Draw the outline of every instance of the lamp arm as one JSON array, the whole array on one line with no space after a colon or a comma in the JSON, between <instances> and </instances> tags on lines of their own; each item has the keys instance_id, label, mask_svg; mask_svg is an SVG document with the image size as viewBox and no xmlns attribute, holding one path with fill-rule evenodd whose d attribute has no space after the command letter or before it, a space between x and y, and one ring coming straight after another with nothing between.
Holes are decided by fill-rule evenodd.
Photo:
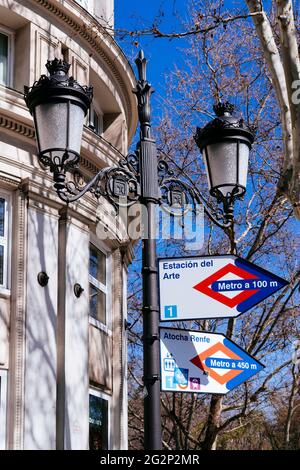
<instances>
[{"instance_id":1,"label":"lamp arm","mask_svg":"<svg viewBox=\"0 0 300 470\"><path fill-rule=\"evenodd\" d=\"M225 207L224 204L224 211L218 208L214 208L207 200L197 188L193 187L188 183L174 176L175 172L170 166L166 159L160 158L158 161L158 170L159 186L161 194L161 204L165 204L171 207L176 205L178 207L187 204L191 204L194 208L198 205L203 205L204 211L212 222L220 228L225 229L230 228L233 222L233 208L230 200Z\"/></svg>"},{"instance_id":2,"label":"lamp arm","mask_svg":"<svg viewBox=\"0 0 300 470\"><path fill-rule=\"evenodd\" d=\"M175 177L172 176L162 180L160 183L161 198L160 203L176 208L189 204L193 206L195 211L197 205L203 206L204 211L212 222L220 228L227 229L232 225L232 221L229 216L220 209L212 208L200 191L194 188L187 183Z\"/></svg>"},{"instance_id":3,"label":"lamp arm","mask_svg":"<svg viewBox=\"0 0 300 470\"><path fill-rule=\"evenodd\" d=\"M228 229L232 226L233 222L233 220L229 218L228 218L227 214L222 211L222 209L213 209L215 213L215 216L213 213L209 208L207 202L200 192L199 193L199 198L200 196L204 207L204 210L207 215L212 222L220 228L223 229ZM220 218L221 219L225 220L225 222L220 222Z\"/></svg>"},{"instance_id":4,"label":"lamp arm","mask_svg":"<svg viewBox=\"0 0 300 470\"><path fill-rule=\"evenodd\" d=\"M209 204L207 200L197 188L191 188L195 193L197 197L197 198L202 204L204 208L204 211L211 221L220 228L225 229L227 229L231 227L233 222L232 218L230 216L229 212L223 210L219 208L215 208ZM222 220L225 222L220 222L220 220Z\"/></svg>"},{"instance_id":5,"label":"lamp arm","mask_svg":"<svg viewBox=\"0 0 300 470\"><path fill-rule=\"evenodd\" d=\"M54 183L54 186L57 192L58 197L65 202L68 203L76 202L78 200L89 191L94 192L96 187L101 179L103 178L104 174L104 170L100 170L85 186L80 189L79 183L75 180L81 177L81 173L74 172L74 181L68 181L61 184L59 183ZM55 180L55 173L54 175L54 182Z\"/></svg>"},{"instance_id":6,"label":"lamp arm","mask_svg":"<svg viewBox=\"0 0 300 470\"><path fill-rule=\"evenodd\" d=\"M79 171L73 171L74 181L62 181L56 178L55 172L54 175L54 186L60 199L67 203L75 202L88 192L92 193L96 199L103 197L109 201L114 207L117 213L120 206L129 207L140 199L140 189L139 176L136 169L136 154L130 154L121 161L119 166L113 167L106 167L102 169L86 184L82 184L80 180L85 180ZM61 178L61 174L57 176Z\"/></svg>"}]
</instances>

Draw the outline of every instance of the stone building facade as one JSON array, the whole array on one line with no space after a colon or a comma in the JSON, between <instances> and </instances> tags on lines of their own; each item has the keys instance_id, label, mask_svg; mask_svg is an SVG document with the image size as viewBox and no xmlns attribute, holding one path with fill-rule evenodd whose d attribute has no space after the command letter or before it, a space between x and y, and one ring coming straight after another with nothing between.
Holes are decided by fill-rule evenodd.
<instances>
[{"instance_id":1,"label":"stone building facade","mask_svg":"<svg viewBox=\"0 0 300 470\"><path fill-rule=\"evenodd\" d=\"M113 0L0 0L0 449L127 449L126 318L126 276L131 254L131 243L113 223L109 204L102 200L100 205L90 194L77 203L65 205L57 198L52 186L52 175L37 162L33 122L23 99L24 84L30 86L46 71L45 64L48 59L63 58L71 64L70 74L80 83L94 86L94 99L83 133L81 155L81 166L89 177L102 167L115 165L126 151L137 126L136 102L132 92L135 82L134 74L126 58L111 35L104 30L103 23L113 25ZM46 286L39 285L38 273L46 273L49 278ZM75 297L74 286L77 282L84 290L80 297ZM110 235L107 239L97 236L105 232Z\"/></svg>"}]
</instances>

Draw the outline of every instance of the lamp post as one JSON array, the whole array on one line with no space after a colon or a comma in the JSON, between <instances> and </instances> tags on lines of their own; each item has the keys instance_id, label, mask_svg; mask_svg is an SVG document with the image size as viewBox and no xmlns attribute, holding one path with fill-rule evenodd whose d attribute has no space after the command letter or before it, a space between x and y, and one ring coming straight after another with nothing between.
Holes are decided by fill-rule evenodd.
<instances>
[{"instance_id":1,"label":"lamp post","mask_svg":"<svg viewBox=\"0 0 300 470\"><path fill-rule=\"evenodd\" d=\"M217 117L202 129L197 129L195 140L204 155L211 194L223 205L223 209L213 209L201 192L187 184L184 180L176 178L166 161L158 157L156 143L151 133L151 117L150 100L153 90L146 77L146 60L141 50L136 60L138 71L138 78L134 92L137 98L140 132L140 138L136 150L120 161L119 166L102 168L84 187L80 186L75 178L66 182L67 172L78 166L81 139L84 117L92 100L92 88L79 85L72 77L68 77L69 63L56 59L46 62L50 77L43 75L31 88L25 87L25 101L34 119L38 149L38 159L53 172L54 187L59 198L66 203L75 202L90 190L96 198L105 197L117 210L121 196L123 205L125 197L127 207L139 201L146 207L148 234L143 239L142 273L143 283L143 344L144 366L143 376L144 386L144 447L148 450L160 450L161 444L159 333L158 274L156 264L156 224L155 211L158 204L166 204L170 206L189 204L193 205L202 204L207 215L217 226L227 229L233 224L233 202L244 194L246 181L249 150L254 139L251 129L240 119L235 118L232 114L234 108L228 103L215 106Z\"/></svg>"}]
</instances>

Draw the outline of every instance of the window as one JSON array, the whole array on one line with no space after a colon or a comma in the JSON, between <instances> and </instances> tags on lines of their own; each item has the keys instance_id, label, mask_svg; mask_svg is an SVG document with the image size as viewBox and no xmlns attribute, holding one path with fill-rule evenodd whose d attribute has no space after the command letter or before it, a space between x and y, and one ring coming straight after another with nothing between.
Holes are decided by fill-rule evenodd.
<instances>
[{"instance_id":1,"label":"window","mask_svg":"<svg viewBox=\"0 0 300 470\"><path fill-rule=\"evenodd\" d=\"M97 249L94 245L90 245L89 277L90 287L90 314L92 318L105 325L107 325L107 258L105 254L101 251Z\"/></svg>"},{"instance_id":2,"label":"window","mask_svg":"<svg viewBox=\"0 0 300 470\"><path fill-rule=\"evenodd\" d=\"M8 260L9 238L9 210L10 204L8 196L0 193L0 287L7 289L8 287Z\"/></svg>"},{"instance_id":3,"label":"window","mask_svg":"<svg viewBox=\"0 0 300 470\"><path fill-rule=\"evenodd\" d=\"M8 86L12 85L11 81L12 73L12 58L13 38L13 33L5 28L0 27L0 84Z\"/></svg>"},{"instance_id":4,"label":"window","mask_svg":"<svg viewBox=\"0 0 300 470\"><path fill-rule=\"evenodd\" d=\"M99 391L91 390L89 397L89 446L90 450L108 450L109 446L109 398Z\"/></svg>"},{"instance_id":5,"label":"window","mask_svg":"<svg viewBox=\"0 0 300 470\"><path fill-rule=\"evenodd\" d=\"M8 36L0 32L0 83L6 85L8 80Z\"/></svg>"},{"instance_id":6,"label":"window","mask_svg":"<svg viewBox=\"0 0 300 470\"><path fill-rule=\"evenodd\" d=\"M4 450L6 446L5 447L6 435L6 405L7 383L7 371L1 370L0 371L0 450Z\"/></svg>"},{"instance_id":7,"label":"window","mask_svg":"<svg viewBox=\"0 0 300 470\"><path fill-rule=\"evenodd\" d=\"M89 115L89 126L93 131L99 135L102 134L103 130L103 117L102 113L98 110L97 111L93 105L91 105Z\"/></svg>"}]
</instances>

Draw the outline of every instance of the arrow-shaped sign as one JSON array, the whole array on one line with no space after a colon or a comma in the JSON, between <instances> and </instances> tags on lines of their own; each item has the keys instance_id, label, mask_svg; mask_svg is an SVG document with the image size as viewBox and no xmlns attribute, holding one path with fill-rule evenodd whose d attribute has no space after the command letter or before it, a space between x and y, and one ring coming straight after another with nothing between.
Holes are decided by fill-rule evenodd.
<instances>
[{"instance_id":1,"label":"arrow-shaped sign","mask_svg":"<svg viewBox=\"0 0 300 470\"><path fill-rule=\"evenodd\" d=\"M159 260L160 300L161 320L164 321L203 318L235 317L248 310L286 285L287 281L247 261L233 255L221 255L209 257L171 258Z\"/></svg>"},{"instance_id":2,"label":"arrow-shaped sign","mask_svg":"<svg viewBox=\"0 0 300 470\"><path fill-rule=\"evenodd\" d=\"M228 338L221 334L201 332L168 328L160 328L161 367L161 387L163 391L225 394L262 370L265 366Z\"/></svg>"}]
</instances>

